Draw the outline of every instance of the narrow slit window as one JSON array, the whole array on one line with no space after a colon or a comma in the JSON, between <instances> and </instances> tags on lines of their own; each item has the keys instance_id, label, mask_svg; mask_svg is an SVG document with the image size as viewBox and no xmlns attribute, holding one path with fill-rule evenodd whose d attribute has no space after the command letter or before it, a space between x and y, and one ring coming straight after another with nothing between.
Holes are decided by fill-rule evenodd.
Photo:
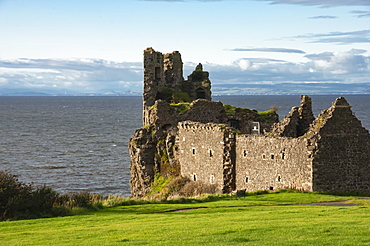
<instances>
[{"instance_id":1,"label":"narrow slit window","mask_svg":"<svg viewBox=\"0 0 370 246\"><path fill-rule=\"evenodd\" d=\"M271 159L274 159L275 158L274 154L271 154Z\"/></svg>"},{"instance_id":2,"label":"narrow slit window","mask_svg":"<svg viewBox=\"0 0 370 246\"><path fill-rule=\"evenodd\" d=\"M161 68L159 67L155 67L155 79L158 80L161 78Z\"/></svg>"},{"instance_id":3,"label":"narrow slit window","mask_svg":"<svg viewBox=\"0 0 370 246\"><path fill-rule=\"evenodd\" d=\"M248 183L249 182L249 178L247 177L245 177L245 183Z\"/></svg>"},{"instance_id":4,"label":"narrow slit window","mask_svg":"<svg viewBox=\"0 0 370 246\"><path fill-rule=\"evenodd\" d=\"M215 183L215 179L214 175L210 175L210 184L214 184Z\"/></svg>"},{"instance_id":5,"label":"narrow slit window","mask_svg":"<svg viewBox=\"0 0 370 246\"><path fill-rule=\"evenodd\" d=\"M243 152L243 157L247 157L247 151L245 149Z\"/></svg>"},{"instance_id":6,"label":"narrow slit window","mask_svg":"<svg viewBox=\"0 0 370 246\"><path fill-rule=\"evenodd\" d=\"M193 177L193 181L197 181L197 176L194 172Z\"/></svg>"},{"instance_id":7,"label":"narrow slit window","mask_svg":"<svg viewBox=\"0 0 370 246\"><path fill-rule=\"evenodd\" d=\"M213 152L210 148L209 152L209 156L212 157L213 156Z\"/></svg>"},{"instance_id":8,"label":"narrow slit window","mask_svg":"<svg viewBox=\"0 0 370 246\"><path fill-rule=\"evenodd\" d=\"M192 147L192 154L195 155L195 151L196 152L194 147L193 149Z\"/></svg>"},{"instance_id":9,"label":"narrow slit window","mask_svg":"<svg viewBox=\"0 0 370 246\"><path fill-rule=\"evenodd\" d=\"M286 159L285 153L281 153L281 157L283 160Z\"/></svg>"}]
</instances>

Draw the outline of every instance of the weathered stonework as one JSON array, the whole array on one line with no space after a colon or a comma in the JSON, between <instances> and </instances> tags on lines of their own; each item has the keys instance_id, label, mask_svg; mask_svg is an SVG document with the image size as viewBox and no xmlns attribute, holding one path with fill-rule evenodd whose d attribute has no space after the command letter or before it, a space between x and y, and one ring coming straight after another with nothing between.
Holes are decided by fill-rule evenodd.
<instances>
[{"instance_id":1,"label":"weathered stonework","mask_svg":"<svg viewBox=\"0 0 370 246\"><path fill-rule=\"evenodd\" d=\"M201 99L211 100L211 87L208 72L203 71L203 67L200 63L195 69L195 70L188 78L188 80L184 80L183 75L183 64L180 53L176 51L164 55L160 52L155 51L153 48L147 48L144 52L144 82L143 105L144 108L143 113L143 121L144 125L149 125L148 118L152 117L146 113L150 113L150 108L155 104L156 100L163 100L169 102L174 99L172 96L179 92L187 94L190 100Z\"/></svg>"},{"instance_id":2,"label":"weathered stonework","mask_svg":"<svg viewBox=\"0 0 370 246\"><path fill-rule=\"evenodd\" d=\"M237 189L249 191L264 190L275 190L287 188L312 191L312 158L309 158L307 147L307 140L302 138L271 137L243 135L245 136L237 136L236 159L237 166L236 171Z\"/></svg>"},{"instance_id":3,"label":"weathered stonework","mask_svg":"<svg viewBox=\"0 0 370 246\"><path fill-rule=\"evenodd\" d=\"M235 190L255 191L260 190L275 190L287 188L309 191L349 192L354 191L370 194L370 134L353 114L347 101L343 98L338 98L329 109L325 110L315 119L312 113L312 103L310 97L302 95L300 107L293 107L289 114L281 121L277 122L278 116L274 111L268 111L260 114L253 110L237 108L217 102L211 101L209 74L204 71L200 63L186 81L182 78L182 63L180 54L176 52L164 55L149 48L144 53L144 103L143 115L144 127L136 131L129 144L131 159L131 190L133 196L144 196L150 192L150 187L156 174L167 177L181 175L194 181L215 185L219 193L228 193ZM190 103L178 104L170 103L173 98L165 97L169 87L172 92L184 92L194 101Z\"/></svg>"},{"instance_id":4,"label":"weathered stonework","mask_svg":"<svg viewBox=\"0 0 370 246\"><path fill-rule=\"evenodd\" d=\"M315 147L313 163L313 189L317 190L347 192L350 191L357 191L370 193L370 135L368 131L362 127L361 123L353 114L347 101L342 96L333 103L332 107L324 111L316 118L306 136L312 142L311 145Z\"/></svg>"},{"instance_id":5,"label":"weathered stonework","mask_svg":"<svg viewBox=\"0 0 370 246\"><path fill-rule=\"evenodd\" d=\"M311 123L313 122L314 118L312 111L312 102L311 98L306 95L301 95L301 103L299 107L293 107L289 113L282 121L275 123L272 127L271 133L276 136L293 137L299 137L303 135L307 132L309 128Z\"/></svg>"},{"instance_id":6,"label":"weathered stonework","mask_svg":"<svg viewBox=\"0 0 370 246\"><path fill-rule=\"evenodd\" d=\"M215 133L225 131L217 125L196 124L196 128L192 128L191 134L179 128L178 136L180 149L182 156L179 158L182 176L189 176L195 170L201 174L201 182L207 182L208 175L213 175L215 169L224 167L221 160L211 157L200 151L191 153L190 148L196 150L201 149L224 148L225 153L230 149L235 149L235 155L231 155L235 177L230 178L230 182L235 182L234 186L236 190L254 191L259 190L275 190L287 188L309 191L346 192L356 191L370 194L370 135L366 129L361 126L361 122L353 115L350 106L344 98L338 98L329 109L323 111L310 126L306 133L300 137L290 137L298 135L299 107L294 107L290 114L279 124L286 127L282 133L289 136L277 137L271 134L265 135L236 134L232 147L226 144L226 137ZM223 176L223 180L216 184L222 188L227 177ZM232 135L234 131L228 131L226 135ZM212 131L212 139L204 136L210 135ZM307 100L307 97L302 97L302 100Z\"/></svg>"}]
</instances>

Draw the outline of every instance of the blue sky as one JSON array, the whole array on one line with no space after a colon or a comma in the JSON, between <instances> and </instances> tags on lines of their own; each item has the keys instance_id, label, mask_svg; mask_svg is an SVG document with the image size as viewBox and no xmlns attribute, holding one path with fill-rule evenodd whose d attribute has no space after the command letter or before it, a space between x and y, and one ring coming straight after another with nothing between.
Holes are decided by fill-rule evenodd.
<instances>
[{"instance_id":1,"label":"blue sky","mask_svg":"<svg viewBox=\"0 0 370 246\"><path fill-rule=\"evenodd\" d=\"M213 88L220 93L274 93L286 84L290 86L281 93L320 93L321 88L333 93L370 93L370 0L197 0L172 1L168 0L67 0L61 1L47 0L0 0L0 90L21 89L32 91L45 91L92 92L142 90L142 53L145 48L152 47L164 53L178 50L182 55L187 76L199 61L204 64L204 69L210 71Z\"/></svg>"}]
</instances>

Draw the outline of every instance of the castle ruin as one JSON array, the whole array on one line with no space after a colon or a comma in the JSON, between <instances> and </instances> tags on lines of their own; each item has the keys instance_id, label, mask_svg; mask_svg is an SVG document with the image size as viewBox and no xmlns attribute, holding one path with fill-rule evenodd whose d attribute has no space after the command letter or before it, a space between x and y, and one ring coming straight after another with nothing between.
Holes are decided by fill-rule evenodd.
<instances>
[{"instance_id":1,"label":"castle ruin","mask_svg":"<svg viewBox=\"0 0 370 246\"><path fill-rule=\"evenodd\" d=\"M130 140L129 147L131 158L131 179L130 183L132 195L138 197L148 194L155 176L184 176L194 181L215 185L219 193L228 193L238 190L254 191L259 190L275 190L287 188L307 191L346 192L356 191L363 193L370 193L370 134L353 114L350 106L344 97L339 97L331 106L315 118L312 112L312 103L310 97L302 95L300 106L294 107L282 121L278 121L278 115L272 110L260 113L254 110L233 107L217 101L211 101L211 85L208 72L203 71L202 64L197 65L193 73L185 81L182 74L182 63L180 53L176 51L166 55L149 48L144 51L143 127L137 130Z\"/></svg>"}]
</instances>

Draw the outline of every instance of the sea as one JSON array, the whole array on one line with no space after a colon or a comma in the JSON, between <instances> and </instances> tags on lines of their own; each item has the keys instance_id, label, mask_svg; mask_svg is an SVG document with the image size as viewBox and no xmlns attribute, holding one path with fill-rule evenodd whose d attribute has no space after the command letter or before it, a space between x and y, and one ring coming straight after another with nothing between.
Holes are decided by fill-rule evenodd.
<instances>
[{"instance_id":1,"label":"sea","mask_svg":"<svg viewBox=\"0 0 370 246\"><path fill-rule=\"evenodd\" d=\"M26 183L32 183L36 186L46 185L61 193L87 191L104 195L117 195L125 197L130 196L130 189L129 182L130 178L128 142L134 131L142 126L142 97L69 97L65 96L53 97L0 97L0 171L7 171L18 176L19 181ZM301 98L297 95L289 95L259 96L214 96L213 100L240 107L254 109L261 111L268 110L272 107L277 107L281 120L288 113L293 106L299 106ZM370 95L348 95L344 97L352 106L353 111L365 128L370 129ZM323 110L330 107L332 103L338 96L334 95L318 95L312 97L315 117Z\"/></svg>"}]
</instances>

